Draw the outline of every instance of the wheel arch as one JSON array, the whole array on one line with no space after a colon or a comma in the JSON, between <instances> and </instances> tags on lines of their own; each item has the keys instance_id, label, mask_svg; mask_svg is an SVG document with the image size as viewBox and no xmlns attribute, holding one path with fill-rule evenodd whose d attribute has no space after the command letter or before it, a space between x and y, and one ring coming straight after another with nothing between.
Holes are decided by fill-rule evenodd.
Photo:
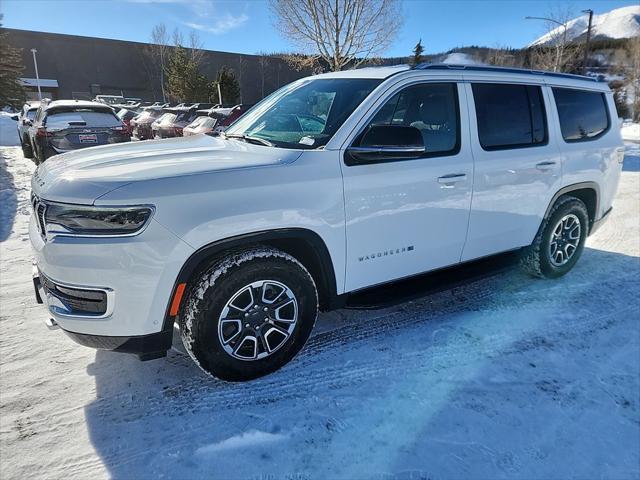
<instances>
[{"instance_id":1,"label":"wheel arch","mask_svg":"<svg viewBox=\"0 0 640 480\"><path fill-rule=\"evenodd\" d=\"M216 241L201 247L192 254L183 265L174 283L171 296L168 300L163 326L163 330L172 327L175 317L170 314L172 302L180 285L184 283L188 284L195 274L207 267L212 260L231 250L254 245L268 245L290 254L304 265L312 276L318 290L320 308L325 311L334 308L338 305L338 300L335 271L329 251L324 241L316 232L302 228L285 228L244 234Z\"/></svg>"},{"instance_id":2,"label":"wheel arch","mask_svg":"<svg viewBox=\"0 0 640 480\"><path fill-rule=\"evenodd\" d=\"M590 234L599 211L600 193L599 185L595 182L582 182L566 186L559 190L553 197L546 210L544 217L546 220L554 206L560 197L568 195L578 198L586 204L589 217L589 232Z\"/></svg>"}]
</instances>

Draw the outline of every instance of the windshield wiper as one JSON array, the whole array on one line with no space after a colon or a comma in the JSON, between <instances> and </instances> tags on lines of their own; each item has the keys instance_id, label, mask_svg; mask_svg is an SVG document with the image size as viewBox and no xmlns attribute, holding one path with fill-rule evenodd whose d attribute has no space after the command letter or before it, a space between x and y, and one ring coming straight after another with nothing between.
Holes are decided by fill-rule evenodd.
<instances>
[{"instance_id":1,"label":"windshield wiper","mask_svg":"<svg viewBox=\"0 0 640 480\"><path fill-rule=\"evenodd\" d=\"M267 140L260 137L252 136L241 134L226 134L222 131L222 136L225 138L232 138L241 139L246 141L250 143L257 143L265 146L274 147L275 145L271 142Z\"/></svg>"}]
</instances>

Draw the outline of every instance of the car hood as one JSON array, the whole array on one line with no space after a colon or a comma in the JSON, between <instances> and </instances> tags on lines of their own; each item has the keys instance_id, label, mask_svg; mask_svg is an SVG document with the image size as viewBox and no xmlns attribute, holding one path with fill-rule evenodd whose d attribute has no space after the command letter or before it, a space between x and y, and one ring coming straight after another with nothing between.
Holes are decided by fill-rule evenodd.
<instances>
[{"instance_id":1,"label":"car hood","mask_svg":"<svg viewBox=\"0 0 640 480\"><path fill-rule=\"evenodd\" d=\"M52 157L38 167L32 178L32 189L36 195L49 200L72 203L89 203L115 189L133 182L235 169L251 168L291 163L301 155L301 151L254 145L242 141L202 135L161 140L132 142L82 149Z\"/></svg>"}]
</instances>

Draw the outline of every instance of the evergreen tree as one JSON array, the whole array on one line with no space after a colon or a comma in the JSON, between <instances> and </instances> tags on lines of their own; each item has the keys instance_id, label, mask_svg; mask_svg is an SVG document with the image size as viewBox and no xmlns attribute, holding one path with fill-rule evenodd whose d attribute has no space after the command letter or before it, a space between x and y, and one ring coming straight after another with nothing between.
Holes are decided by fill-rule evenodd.
<instances>
[{"instance_id":1,"label":"evergreen tree","mask_svg":"<svg viewBox=\"0 0 640 480\"><path fill-rule=\"evenodd\" d=\"M211 85L211 91L210 96L216 103L218 100L218 83L220 86L222 100L225 105L230 105L238 102L240 95L240 86L233 70L224 65L219 71L216 80Z\"/></svg>"},{"instance_id":2,"label":"evergreen tree","mask_svg":"<svg viewBox=\"0 0 640 480\"><path fill-rule=\"evenodd\" d=\"M166 74L167 86L167 94L172 100L180 102L199 102L207 100L208 96L208 83L207 79L199 70L197 63L191 58L186 49L178 44L170 53Z\"/></svg>"},{"instance_id":3,"label":"evergreen tree","mask_svg":"<svg viewBox=\"0 0 640 480\"><path fill-rule=\"evenodd\" d=\"M20 82L24 66L22 63L21 49L10 46L8 42L8 33L2 28L0 23L0 107L9 106L18 109L23 105L26 99L25 91ZM3 15L0 14L0 21L1 23Z\"/></svg>"},{"instance_id":4,"label":"evergreen tree","mask_svg":"<svg viewBox=\"0 0 640 480\"><path fill-rule=\"evenodd\" d=\"M413 50L413 54L411 60L411 65L416 66L421 63L423 62L423 57L422 55L424 51L424 48L421 43L421 38L418 43L415 46Z\"/></svg>"}]
</instances>

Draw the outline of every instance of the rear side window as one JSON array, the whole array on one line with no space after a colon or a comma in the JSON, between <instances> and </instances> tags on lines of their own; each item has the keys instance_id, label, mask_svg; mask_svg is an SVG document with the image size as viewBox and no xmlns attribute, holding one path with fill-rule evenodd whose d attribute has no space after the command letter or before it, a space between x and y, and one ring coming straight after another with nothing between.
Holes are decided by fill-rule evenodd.
<instances>
[{"instance_id":1,"label":"rear side window","mask_svg":"<svg viewBox=\"0 0 640 480\"><path fill-rule=\"evenodd\" d=\"M47 115L46 124L47 128L54 129L63 129L73 127L110 127L122 125L114 113L104 111L86 110L71 111L52 112Z\"/></svg>"},{"instance_id":2,"label":"rear side window","mask_svg":"<svg viewBox=\"0 0 640 480\"><path fill-rule=\"evenodd\" d=\"M477 121L479 140L483 150L495 150L536 146L547 144L547 131L544 104L540 87L527 85L477 83L472 85Z\"/></svg>"},{"instance_id":3,"label":"rear side window","mask_svg":"<svg viewBox=\"0 0 640 480\"><path fill-rule=\"evenodd\" d=\"M552 88L558 112L562 135L565 141L570 142L588 141L598 137L608 130L610 122L604 93L565 88Z\"/></svg>"}]
</instances>

